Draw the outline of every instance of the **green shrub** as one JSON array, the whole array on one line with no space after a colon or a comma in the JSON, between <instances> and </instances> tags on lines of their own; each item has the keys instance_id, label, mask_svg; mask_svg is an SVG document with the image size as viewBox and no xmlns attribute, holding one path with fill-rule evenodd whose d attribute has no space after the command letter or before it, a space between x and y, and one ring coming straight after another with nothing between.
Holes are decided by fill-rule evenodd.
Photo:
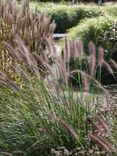
<instances>
[{"instance_id":1,"label":"green shrub","mask_svg":"<svg viewBox=\"0 0 117 156\"><path fill-rule=\"evenodd\" d=\"M106 60L110 59L113 53L117 51L117 44L116 46L117 40L117 23L116 18L115 18L108 16L103 16L99 17L90 19L84 19L80 24L75 27L70 29L68 34L71 39L78 38L80 38L83 42L85 52L88 53L88 43L91 41L93 41L96 46L97 47L102 46L104 48L105 52L105 56Z\"/></svg>"}]
</instances>

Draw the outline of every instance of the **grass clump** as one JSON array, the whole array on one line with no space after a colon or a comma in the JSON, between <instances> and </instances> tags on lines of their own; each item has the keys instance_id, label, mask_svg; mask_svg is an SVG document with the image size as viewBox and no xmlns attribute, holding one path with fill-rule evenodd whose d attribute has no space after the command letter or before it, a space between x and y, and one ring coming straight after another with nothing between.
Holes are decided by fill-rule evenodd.
<instances>
[{"instance_id":1,"label":"grass clump","mask_svg":"<svg viewBox=\"0 0 117 156\"><path fill-rule=\"evenodd\" d=\"M22 1L20 7L17 1L13 1L9 2L6 0L0 0L0 30L1 28L0 35L0 47L1 51L0 56L0 68L5 70L9 72L11 75L10 71L9 67L12 66L12 61L3 47L2 44L3 41L9 42L13 43L13 40L16 34L23 38L24 40L31 52L37 51L38 56L39 55L43 55L44 53L45 48L48 44L48 39L51 38L53 33L55 29L55 25L54 21L52 24L50 17L44 14L41 14L37 11L32 12L29 6L29 1L27 0ZM47 54L44 55L46 55L45 57L48 61L52 60L52 58L48 58ZM41 71L41 67L39 67L40 69Z\"/></svg>"},{"instance_id":2,"label":"grass clump","mask_svg":"<svg viewBox=\"0 0 117 156\"><path fill-rule=\"evenodd\" d=\"M17 88L15 83L9 79L7 75L1 71L1 86L3 86L0 91L2 95L0 101L1 99L1 113L0 117L2 122L1 135L1 151L7 151L13 153L16 151L20 151L26 155L32 154L35 155L39 153L43 155L51 155L51 149L53 148L57 149L60 146L64 146L69 149L74 148L77 146L83 147L86 141L84 136L87 136L88 130L91 127L87 125L86 120L87 113L90 114L90 110L89 110L80 104L80 99L78 102L78 98L74 99L73 96L73 92L67 87L61 90L61 95L57 95L57 91L50 89L51 86L46 85L40 78L38 74L38 69L34 67L37 64L31 64L33 65L27 64L27 68L34 72L30 76L30 73L21 74L21 77L24 81L22 88L16 92ZM17 38L16 40L17 46L23 43ZM25 63L27 60L31 60L25 56L23 59ZM13 89L14 91L4 88L6 86ZM30 54L30 58L34 61L34 56ZM22 58L23 53L19 56ZM6 96L8 96L7 100L5 101ZM16 72L18 71L16 66ZM65 94L67 89L67 95ZM27 76L23 79L26 74ZM7 82L12 82L10 84ZM70 145L72 141L72 146ZM9 51L8 46L7 49ZM5 114L8 113L8 115ZM85 129L85 131L82 130Z\"/></svg>"},{"instance_id":3,"label":"grass clump","mask_svg":"<svg viewBox=\"0 0 117 156\"><path fill-rule=\"evenodd\" d=\"M85 118L86 110L75 101L74 102L74 108L69 110L65 110L64 105L63 106L64 100L63 102L57 99L48 93L44 86L36 85L38 86L34 89L41 90L41 100L39 99L40 97L33 97L34 95L31 88L27 88L27 92L25 93L23 92L24 95L17 94L15 98L14 93L10 94L10 97L7 98L7 102L10 104L3 102L2 101L5 101L5 94L2 95L1 104L2 110L1 115L2 125L0 141L0 146L2 151L7 151L13 153L16 151L21 151L26 155L36 155L40 154L45 155L51 155L51 149L60 147L64 146L69 149L76 148L77 145L81 147L86 143L85 137L87 132L82 129L86 127ZM69 106L72 107L71 101L67 101ZM77 111L72 111L77 108ZM42 90L46 90L43 93ZM5 112L8 112L7 116ZM4 103L4 107L2 106ZM82 122L82 126L80 126L81 124ZM88 131L88 126L87 129ZM71 145L72 142L72 147Z\"/></svg>"},{"instance_id":4,"label":"grass clump","mask_svg":"<svg viewBox=\"0 0 117 156\"><path fill-rule=\"evenodd\" d=\"M82 153L86 155L93 152L93 154L99 153L103 156L104 153L114 153L117 151L113 147L113 143L109 135L111 133L106 122L107 121L100 121L99 118L95 118L98 114L99 106L93 105L92 107L92 101L94 104L95 94L87 95L82 92L74 95L73 90L68 84L68 74L67 70L64 65L64 61L60 60L61 59L56 60L57 65L59 70L59 74L63 81L63 83L61 83L54 77L55 73L54 72L49 80L49 77L42 81L38 69L36 65L37 58L27 50L26 51L26 46L24 50L19 52L19 58L16 58L17 51L11 51L15 54L11 57L22 60L25 63L23 64L17 61L14 72L19 73L23 83L19 86L10 78L2 71L0 71L0 87L1 85L0 94L2 95L0 99L0 106L1 110L0 119L2 124L1 129L0 138L0 142L1 154L6 152L14 155L20 153L23 155L35 155L35 156L39 154L48 156L53 154L54 155L63 153L66 155L65 151L70 155ZM109 142L104 137L104 140L100 140L99 136L94 132L95 128L99 128L99 135L102 126L103 125L104 131L101 135L105 134L108 136ZM14 41L16 47L20 45L25 46L19 37L16 37ZM10 54L12 46L6 46L6 41L4 43L6 49ZM84 85L88 79L87 75L83 81ZM98 143L98 147L93 142L93 141ZM92 123L96 120L96 125ZM23 65L26 63L25 70ZM26 53L25 57L24 57L23 53ZM91 151L88 149L93 149L95 150ZM32 60L34 63L30 64ZM103 149L101 151L100 145ZM102 124L99 127L98 124ZM104 126L106 124L106 129ZM114 142L116 140L113 138Z\"/></svg>"},{"instance_id":5,"label":"grass clump","mask_svg":"<svg viewBox=\"0 0 117 156\"><path fill-rule=\"evenodd\" d=\"M101 46L99 52L100 56L100 60L96 61L96 50L92 42L89 43L89 51L90 55L83 53L83 44L78 41L71 42L67 45L67 39L65 38L63 54L63 58L57 58L56 53L57 51L52 38L54 26L46 16L42 14L41 16L36 17L36 21L30 25L26 24L24 29L17 29L19 37L14 30L13 38L6 40L3 39L1 44L2 48L1 53L3 50L12 63L7 74L4 68L0 71L0 120L1 124L0 131L0 155L15 155L34 156L41 155L50 156L83 155L101 156L110 155L116 155L117 151L116 150L117 141L115 137L116 133L116 117L113 113L112 105L110 105L109 100L110 94L96 79L95 74L97 61L102 68L102 64L106 64L113 76L111 68L105 61ZM7 18L15 9L10 1L9 2L7 8L7 15L3 18L1 14L2 23L3 25L5 21L7 26L11 28L22 27L21 23L15 23ZM23 6L25 6L21 13L21 16L13 13L13 18L15 14L22 21L22 12L30 22L30 17L34 17L33 14L27 15L29 12L29 5L28 1L24 1ZM81 59L75 69L70 69L68 63L71 57ZM74 93L74 86L69 82L69 78L74 76L74 72L78 77L76 86L78 90ZM105 102L100 102L99 93L103 93L105 96ZM17 77L20 79L19 83L14 79L13 75L19 76ZM80 63L84 58L84 66ZM8 60L4 60L4 64L7 64ZM33 27L34 26L34 34L32 37ZM0 0L2 6L4 1ZM31 39L35 42L32 44ZM37 36L37 28L39 32ZM106 121L109 117L110 121ZM89 93L92 89L92 94ZM19 36L22 36L23 40ZM2 35L4 35L2 30ZM14 74L9 74L9 72Z\"/></svg>"}]
</instances>

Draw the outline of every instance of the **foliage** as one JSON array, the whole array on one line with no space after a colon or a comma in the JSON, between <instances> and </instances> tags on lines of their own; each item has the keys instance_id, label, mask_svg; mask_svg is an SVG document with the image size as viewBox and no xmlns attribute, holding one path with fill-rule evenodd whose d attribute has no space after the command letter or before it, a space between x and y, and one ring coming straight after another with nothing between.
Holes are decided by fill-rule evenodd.
<instances>
[{"instance_id":1,"label":"foliage","mask_svg":"<svg viewBox=\"0 0 117 156\"><path fill-rule=\"evenodd\" d=\"M111 16L116 16L117 18L117 13L116 9L117 11L117 7L116 3L112 5L111 4L104 7L104 12Z\"/></svg>"},{"instance_id":2,"label":"foliage","mask_svg":"<svg viewBox=\"0 0 117 156\"><path fill-rule=\"evenodd\" d=\"M93 8L86 8L74 6L66 6L62 7L60 6L58 7L52 8L49 12L50 16L51 14L52 19L54 19L57 25L56 32L62 32L62 33L66 31L67 29L72 27L79 23L79 21L83 19L84 18L89 18L94 17L99 15L99 10L97 9L94 10Z\"/></svg>"},{"instance_id":3,"label":"foliage","mask_svg":"<svg viewBox=\"0 0 117 156\"><path fill-rule=\"evenodd\" d=\"M113 52L116 51L116 46L117 38L116 34L117 30L116 31L117 25L116 27L117 23L116 18L115 18L108 16L102 16L97 18L87 19L83 20L79 25L75 27L70 29L69 32L69 36L71 39L76 38L80 38L83 42L85 51L87 52L87 46L89 42L90 41L92 40L96 46L97 47L102 46L104 48L105 52L105 58L107 61L111 57Z\"/></svg>"},{"instance_id":4,"label":"foliage","mask_svg":"<svg viewBox=\"0 0 117 156\"><path fill-rule=\"evenodd\" d=\"M90 18L94 17L99 16L99 14L100 10L96 7L90 7L76 6L72 6L60 5L56 5L52 4L54 5L49 5L51 6L47 9L46 10L51 17L53 21L54 19L55 21L57 26L56 28L56 32L58 32L62 33L66 32L67 29L72 27L79 23L80 21L81 20L85 18Z\"/></svg>"},{"instance_id":5,"label":"foliage","mask_svg":"<svg viewBox=\"0 0 117 156\"><path fill-rule=\"evenodd\" d=\"M69 5L63 4L49 3L45 3L31 2L30 5L32 8L36 8L35 7L41 12L45 12L45 11L52 16L52 19L55 20L56 24L57 24L56 31L61 33L66 32L66 30L78 24L82 19L87 18L96 17L100 15L101 14L107 14L112 16L116 16L116 11L117 7L115 3L115 5L107 5L99 7L99 6L87 4L87 5L80 4L78 5Z\"/></svg>"}]
</instances>

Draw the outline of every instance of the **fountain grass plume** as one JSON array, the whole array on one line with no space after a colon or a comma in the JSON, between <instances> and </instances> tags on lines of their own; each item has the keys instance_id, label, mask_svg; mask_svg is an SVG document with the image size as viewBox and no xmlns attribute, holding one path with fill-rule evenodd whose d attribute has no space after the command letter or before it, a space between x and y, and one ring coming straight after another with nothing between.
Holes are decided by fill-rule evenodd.
<instances>
[{"instance_id":1,"label":"fountain grass plume","mask_svg":"<svg viewBox=\"0 0 117 156\"><path fill-rule=\"evenodd\" d=\"M111 130L107 122L107 120L106 122L101 114L101 116L97 114L95 119L95 123L91 118L87 118L87 120L95 129L95 131L89 134L90 139L91 139L98 143L106 152L112 156L117 154L117 151L115 147L114 147L112 142L109 138L109 137L111 134Z\"/></svg>"},{"instance_id":2,"label":"fountain grass plume","mask_svg":"<svg viewBox=\"0 0 117 156\"><path fill-rule=\"evenodd\" d=\"M101 47L99 47L98 50L98 66L100 66L101 67L103 63L104 57L104 49Z\"/></svg>"},{"instance_id":3,"label":"fountain grass plume","mask_svg":"<svg viewBox=\"0 0 117 156\"><path fill-rule=\"evenodd\" d=\"M21 39L20 37L16 36L14 40L16 46L14 47L4 41L3 44L5 48L13 59L14 59L17 65L19 61L20 65L23 60L23 65L25 61L25 67L29 70L40 79L40 75L43 73L41 73L42 71L45 75L49 70L49 73L53 74L52 73L52 68L51 70L50 66L47 61L36 53L31 53L28 48L27 48L25 44ZM18 48L18 52L17 50ZM40 67L41 65L41 69ZM42 70L43 68L43 72Z\"/></svg>"},{"instance_id":4,"label":"fountain grass plume","mask_svg":"<svg viewBox=\"0 0 117 156\"><path fill-rule=\"evenodd\" d=\"M109 95L109 93L101 84L101 83L96 80L96 79L89 75L85 72L85 73L87 77L87 79L88 77L90 81L91 79L94 83L93 84L97 87L103 91L105 91L103 92L107 95ZM71 75L75 73L79 73L83 74L84 72L80 70L76 69L78 70L74 70L70 72L70 76ZM85 83L84 81L83 83Z\"/></svg>"},{"instance_id":5,"label":"fountain grass plume","mask_svg":"<svg viewBox=\"0 0 117 156\"><path fill-rule=\"evenodd\" d=\"M111 65L111 66L115 68L116 71L117 67L117 63L112 59L110 59L109 62Z\"/></svg>"},{"instance_id":6,"label":"fountain grass plume","mask_svg":"<svg viewBox=\"0 0 117 156\"><path fill-rule=\"evenodd\" d=\"M8 77L8 75L1 70L0 71L0 84L4 86L4 85L8 87L13 89L14 90L19 92L20 91L20 87L18 86L17 85L17 84Z\"/></svg>"},{"instance_id":7,"label":"fountain grass plume","mask_svg":"<svg viewBox=\"0 0 117 156\"><path fill-rule=\"evenodd\" d=\"M90 41L89 46L89 65L90 75L93 76L94 76L95 72L96 60L96 49L92 41L91 43Z\"/></svg>"},{"instance_id":8,"label":"fountain grass plume","mask_svg":"<svg viewBox=\"0 0 117 156\"><path fill-rule=\"evenodd\" d=\"M82 79L83 87L83 91L89 91L89 86L88 79L87 75L85 71L83 71L82 73L81 71Z\"/></svg>"},{"instance_id":9,"label":"fountain grass plume","mask_svg":"<svg viewBox=\"0 0 117 156\"><path fill-rule=\"evenodd\" d=\"M69 41L68 40L66 36L64 39L64 62L68 63L71 56L70 51Z\"/></svg>"},{"instance_id":10,"label":"fountain grass plume","mask_svg":"<svg viewBox=\"0 0 117 156\"><path fill-rule=\"evenodd\" d=\"M114 78L117 82L116 76L115 78L114 72L110 65L105 61L103 61L103 65L109 72ZM112 61L111 60L111 62L112 62Z\"/></svg>"},{"instance_id":11,"label":"fountain grass plume","mask_svg":"<svg viewBox=\"0 0 117 156\"><path fill-rule=\"evenodd\" d=\"M113 68L112 69L111 64L112 66L116 67L116 62L113 61L112 60L110 65L105 59L104 56L104 49L101 47L97 48L99 49L97 51L96 48L93 42L91 41L90 40L89 47L89 54L86 54L83 49L83 44L80 40L76 39L73 41L69 41L66 37L65 40L63 52L63 60L65 60L66 64L67 71L72 72L72 70L79 70L84 71L89 75L101 83L102 81L103 75L102 77L103 71L103 69L107 69L110 75L111 74L114 78L116 81L116 76L115 76ZM74 73L74 75L70 75L70 76L74 82L75 78L77 82L77 80L79 81L81 76ZM91 82L90 85L91 87ZM69 58L68 56L69 54ZM113 65L112 64L113 62Z\"/></svg>"}]
</instances>

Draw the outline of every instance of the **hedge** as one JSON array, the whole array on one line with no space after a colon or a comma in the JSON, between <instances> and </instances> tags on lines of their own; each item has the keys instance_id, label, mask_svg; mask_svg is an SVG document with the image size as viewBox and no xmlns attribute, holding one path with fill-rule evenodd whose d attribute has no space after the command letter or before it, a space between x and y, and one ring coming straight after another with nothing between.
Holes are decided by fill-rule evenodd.
<instances>
[{"instance_id":1,"label":"hedge","mask_svg":"<svg viewBox=\"0 0 117 156\"><path fill-rule=\"evenodd\" d=\"M49 3L38 3L34 2L36 3L30 3L33 8L36 7L39 11L48 13L51 16L52 20L55 20L57 26L56 28L56 32L65 33L67 29L68 29L78 24L80 21L81 20L85 18L90 18L99 16L100 12L100 9L96 6L92 6L76 5L70 5L66 6L68 5Z\"/></svg>"},{"instance_id":2,"label":"hedge","mask_svg":"<svg viewBox=\"0 0 117 156\"><path fill-rule=\"evenodd\" d=\"M53 19L54 19L57 25L56 32L60 32L62 33L66 32L66 30L74 26L80 22L80 20L84 19L85 18L90 18L94 17L99 16L99 12L100 12L98 8L96 6L94 10L94 7L88 7L90 8L79 6L81 7L77 6L59 6L54 8L53 8L48 11L49 15L51 15L53 21Z\"/></svg>"},{"instance_id":3,"label":"hedge","mask_svg":"<svg viewBox=\"0 0 117 156\"><path fill-rule=\"evenodd\" d=\"M38 10L42 12L46 12L45 11L51 16L52 20L54 19L56 23L57 27L56 28L56 32L65 33L67 30L68 29L76 25L82 20L85 18L89 18L98 17L101 13L105 15L117 16L117 5L111 5L99 6L101 7L94 5L80 5L68 5L56 3L43 3L34 2L30 3L33 8L36 7L37 7Z\"/></svg>"}]
</instances>

